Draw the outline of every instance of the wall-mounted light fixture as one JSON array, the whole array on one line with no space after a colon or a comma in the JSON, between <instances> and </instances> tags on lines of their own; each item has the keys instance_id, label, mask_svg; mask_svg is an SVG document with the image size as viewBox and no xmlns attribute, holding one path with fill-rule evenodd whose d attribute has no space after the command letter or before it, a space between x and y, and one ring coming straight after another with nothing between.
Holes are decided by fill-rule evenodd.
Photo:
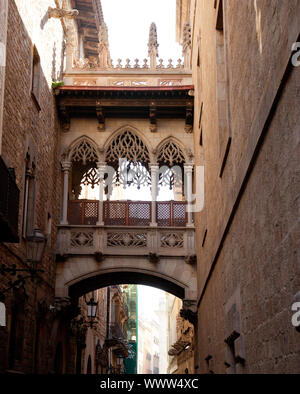
<instances>
[{"instance_id":1,"label":"wall-mounted light fixture","mask_svg":"<svg viewBox=\"0 0 300 394\"><path fill-rule=\"evenodd\" d=\"M32 235L28 236L26 239L26 256L28 264L28 268L24 269L18 269L15 264L9 267L4 264L1 265L0 270L0 274L4 275L9 274L13 277L17 276L17 279L9 282L9 287L0 292L0 299L5 299L5 294L10 290L15 288L19 288L24 285L26 280L29 279L33 282L36 277L38 277L38 273L44 272L44 270L36 267L41 263L43 256L46 242L46 238L39 229L35 229ZM27 276L16 275L21 272L30 274Z\"/></svg>"},{"instance_id":2,"label":"wall-mounted light fixture","mask_svg":"<svg viewBox=\"0 0 300 394\"><path fill-rule=\"evenodd\" d=\"M87 307L87 314L89 321L90 327L93 327L97 313L98 306L98 302L94 300L94 293L93 291L92 296L89 301L86 301L86 296L84 296Z\"/></svg>"}]
</instances>

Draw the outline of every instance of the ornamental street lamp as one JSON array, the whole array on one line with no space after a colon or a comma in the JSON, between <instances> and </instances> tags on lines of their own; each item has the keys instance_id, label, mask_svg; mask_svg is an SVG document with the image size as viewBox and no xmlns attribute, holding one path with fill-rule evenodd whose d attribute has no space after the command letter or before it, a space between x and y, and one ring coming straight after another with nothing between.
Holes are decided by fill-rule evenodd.
<instances>
[{"instance_id":1,"label":"ornamental street lamp","mask_svg":"<svg viewBox=\"0 0 300 394\"><path fill-rule=\"evenodd\" d=\"M39 263L41 263L45 248L46 238L39 229L35 229L32 235L26 237L26 258L28 263L28 268L22 269L17 269L15 264L12 265L12 267L8 267L4 264L1 265L0 270L0 274L4 275L8 273L13 277L17 275L17 278L15 281L10 281L10 286L0 293L0 298L5 298L4 293L5 293L14 288L19 288L24 284L26 280L30 278L32 283L37 276L45 270L37 268ZM18 275L16 274L22 272L30 274L27 276Z\"/></svg>"},{"instance_id":2,"label":"ornamental street lamp","mask_svg":"<svg viewBox=\"0 0 300 394\"><path fill-rule=\"evenodd\" d=\"M97 313L98 306L98 302L94 300L94 296L92 296L90 300L88 302L85 300L86 301L87 309L87 315L89 319L90 326L93 327L94 321L96 317Z\"/></svg>"},{"instance_id":3,"label":"ornamental street lamp","mask_svg":"<svg viewBox=\"0 0 300 394\"><path fill-rule=\"evenodd\" d=\"M31 272L33 273L37 272L41 272L41 270L37 270L37 266L42 260L45 248L46 239L39 229L35 229L33 234L27 237L26 239L26 243L27 261L32 264L31 265Z\"/></svg>"}]
</instances>

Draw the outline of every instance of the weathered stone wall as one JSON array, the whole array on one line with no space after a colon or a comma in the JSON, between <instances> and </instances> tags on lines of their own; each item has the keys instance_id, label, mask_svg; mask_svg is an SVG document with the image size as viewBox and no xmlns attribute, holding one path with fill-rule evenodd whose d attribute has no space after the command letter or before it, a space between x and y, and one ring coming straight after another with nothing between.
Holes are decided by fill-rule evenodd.
<instances>
[{"instance_id":1,"label":"weathered stone wall","mask_svg":"<svg viewBox=\"0 0 300 394\"><path fill-rule=\"evenodd\" d=\"M52 93L51 82L53 78L59 78L63 65L63 31L59 19L48 19L47 12L49 6L55 7L55 1L45 0L35 0L29 2L25 0L10 0L8 10L8 22L4 106L3 117L2 156L7 166L15 169L17 184L20 190L19 221L19 243L0 245L0 262L9 266L16 264L18 268L24 268L26 260L26 246L22 234L22 224L25 176L25 159L28 141L32 141L36 149L36 189L34 226L40 228L48 237L45 253L41 267L46 271L42 275L42 282L38 284L27 279L25 288L28 298L25 304L24 342L22 360L14 369L18 369L24 372L33 372L35 368L34 355L35 351L36 319L37 304L44 298L48 306L53 303L55 274L55 264L54 253L56 242L56 230L60 209L60 167L57 149L58 143L58 124L54 98ZM0 351L1 355L0 364L0 370L8 369L8 350L10 335L12 293L8 292L6 297L7 313L7 328L0 330ZM41 68L41 93L39 102L40 110L31 95L32 79L32 67L33 45L37 50L40 58ZM41 353L42 360L39 360L39 372L48 372L51 368L45 359L45 353ZM7 288L10 276L1 277L0 291ZM41 342L50 336L48 327L44 329L40 346L46 346ZM51 230L49 223L49 216L51 216L52 223Z\"/></svg>"},{"instance_id":2,"label":"weathered stone wall","mask_svg":"<svg viewBox=\"0 0 300 394\"><path fill-rule=\"evenodd\" d=\"M217 81L217 68L220 64L220 50L217 46L217 12L213 2L199 1L197 5L193 35L193 70L195 89L195 163L205 165L205 209L195 217L197 230L199 307L198 312L198 372L223 372L258 373L295 373L300 371L299 335L291 323L291 306L294 294L299 290L300 283L299 266L299 112L297 105L299 98L300 68L292 67L287 81L283 77L288 68L292 45L299 37L299 1L246 1L224 0L223 32L225 40L225 64L223 78L225 91ZM235 341L236 354L243 355L246 361L244 367L232 361L229 347L224 341L234 330L240 333L240 338ZM227 122L224 135L219 135L219 97L226 99ZM224 161L224 151L220 152L220 138L225 138L225 142L231 141L227 160ZM202 130L202 146L200 142L200 130ZM212 356L209 361L205 361L206 356ZM227 368L224 362L232 366Z\"/></svg>"}]
</instances>

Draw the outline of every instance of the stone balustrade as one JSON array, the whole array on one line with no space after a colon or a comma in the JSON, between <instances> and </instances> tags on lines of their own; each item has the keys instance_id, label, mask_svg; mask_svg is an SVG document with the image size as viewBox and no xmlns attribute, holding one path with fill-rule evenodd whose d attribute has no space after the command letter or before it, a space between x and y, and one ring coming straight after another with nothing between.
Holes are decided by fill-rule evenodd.
<instances>
[{"instance_id":1,"label":"stone balustrade","mask_svg":"<svg viewBox=\"0 0 300 394\"><path fill-rule=\"evenodd\" d=\"M78 226L60 225L58 233L58 243L57 254L62 256L67 255L91 255L96 254L120 256L143 256L151 254L165 257L172 256L187 258L186 257L195 255L195 233L193 228L153 228L149 227L101 226Z\"/></svg>"},{"instance_id":2,"label":"stone balustrade","mask_svg":"<svg viewBox=\"0 0 300 394\"><path fill-rule=\"evenodd\" d=\"M133 61L130 59L126 59L124 64L123 59L117 59L116 65L112 62L105 68L106 71L113 70L122 70L124 71L141 69L144 70L155 69L159 70L164 69L178 69L176 70L184 69L184 65L182 59L178 59L176 65L172 58L165 62L164 59L159 59L158 63L152 68L149 66L147 57L140 63L140 59L134 59ZM98 59L94 57L90 57L89 59L83 59L77 60L76 58L73 62L73 69L76 70L105 70L99 64Z\"/></svg>"}]
</instances>

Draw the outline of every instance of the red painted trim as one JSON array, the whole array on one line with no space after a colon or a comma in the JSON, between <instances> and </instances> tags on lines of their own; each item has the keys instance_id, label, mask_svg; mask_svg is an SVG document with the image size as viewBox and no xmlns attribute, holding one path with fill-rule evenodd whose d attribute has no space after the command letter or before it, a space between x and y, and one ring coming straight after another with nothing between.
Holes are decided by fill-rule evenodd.
<instances>
[{"instance_id":1,"label":"red painted trim","mask_svg":"<svg viewBox=\"0 0 300 394\"><path fill-rule=\"evenodd\" d=\"M185 91L192 90L194 89L194 85L171 86L145 86L141 87L115 86L75 86L69 85L71 86L61 86L56 88L56 89L64 91L69 91L67 90L73 91L77 90L78 91L178 91L182 90Z\"/></svg>"}]
</instances>

